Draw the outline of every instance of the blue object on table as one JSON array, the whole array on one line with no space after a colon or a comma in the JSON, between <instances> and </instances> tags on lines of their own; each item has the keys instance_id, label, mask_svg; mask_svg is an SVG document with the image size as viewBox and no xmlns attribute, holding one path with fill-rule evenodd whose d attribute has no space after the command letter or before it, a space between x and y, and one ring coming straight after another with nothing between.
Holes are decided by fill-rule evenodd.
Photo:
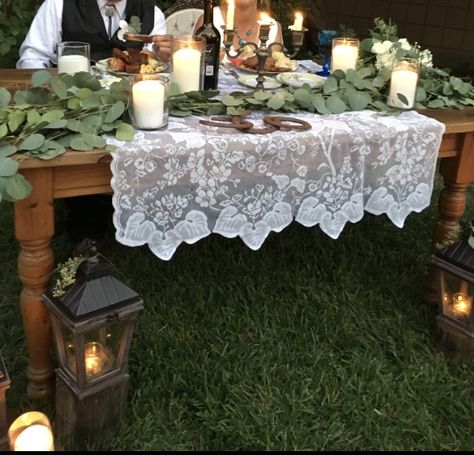
<instances>
[{"instance_id":1,"label":"blue object on table","mask_svg":"<svg viewBox=\"0 0 474 455\"><path fill-rule=\"evenodd\" d=\"M323 59L323 67L322 71L316 72L316 75L326 77L330 75L330 54L332 50L332 42L334 38L338 36L339 32L335 30L322 30L318 32L318 46L322 55Z\"/></svg>"}]
</instances>

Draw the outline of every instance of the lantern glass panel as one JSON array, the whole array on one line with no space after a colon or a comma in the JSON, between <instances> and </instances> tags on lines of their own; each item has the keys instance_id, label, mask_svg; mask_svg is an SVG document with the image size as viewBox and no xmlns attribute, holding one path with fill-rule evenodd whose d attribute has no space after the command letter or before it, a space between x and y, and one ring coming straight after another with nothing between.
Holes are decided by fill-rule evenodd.
<instances>
[{"instance_id":1,"label":"lantern glass panel","mask_svg":"<svg viewBox=\"0 0 474 455\"><path fill-rule=\"evenodd\" d=\"M473 306L474 287L473 284L447 271L441 271L441 285L440 289L441 293L442 311L444 315L464 324L467 324L471 317Z\"/></svg>"},{"instance_id":2,"label":"lantern glass panel","mask_svg":"<svg viewBox=\"0 0 474 455\"><path fill-rule=\"evenodd\" d=\"M62 325L61 327L62 337L64 349L64 354L65 358L64 365L73 377L76 377L77 373L77 366L75 352L76 352L75 345L74 335L72 331L69 327Z\"/></svg>"},{"instance_id":3,"label":"lantern glass panel","mask_svg":"<svg viewBox=\"0 0 474 455\"><path fill-rule=\"evenodd\" d=\"M85 365L86 381L90 382L111 372L122 369L121 360L121 348L124 335L124 330L126 326L126 321L114 321L94 330L86 332L84 336L84 347Z\"/></svg>"}]
</instances>

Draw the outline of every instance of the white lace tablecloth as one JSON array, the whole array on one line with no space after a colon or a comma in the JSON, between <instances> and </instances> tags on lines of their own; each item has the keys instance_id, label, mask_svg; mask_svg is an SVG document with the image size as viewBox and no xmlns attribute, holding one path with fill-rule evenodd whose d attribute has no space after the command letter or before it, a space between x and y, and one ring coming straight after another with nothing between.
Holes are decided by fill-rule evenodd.
<instances>
[{"instance_id":1,"label":"white lace tablecloth","mask_svg":"<svg viewBox=\"0 0 474 455\"><path fill-rule=\"evenodd\" d=\"M360 111L328 116L300 113L295 116L309 122L313 128L305 132L276 132L265 135L250 135L233 130L199 125L198 117L182 118L170 117L168 127L165 131L151 132L137 131L132 142L107 141L118 146L112 160L114 219L117 241L130 246L147 245L160 259L169 260L182 242L192 244L214 232L229 238L239 237L253 250L259 249L271 231L280 232L294 220L308 227L318 226L334 240L339 236L347 222L355 223L361 220L365 211L378 215L385 213L395 225L401 228L410 212L420 212L430 204L438 151L444 131L443 124L412 111L395 116L384 116L371 111ZM251 118L259 123L260 114L254 114Z\"/></svg>"}]
</instances>

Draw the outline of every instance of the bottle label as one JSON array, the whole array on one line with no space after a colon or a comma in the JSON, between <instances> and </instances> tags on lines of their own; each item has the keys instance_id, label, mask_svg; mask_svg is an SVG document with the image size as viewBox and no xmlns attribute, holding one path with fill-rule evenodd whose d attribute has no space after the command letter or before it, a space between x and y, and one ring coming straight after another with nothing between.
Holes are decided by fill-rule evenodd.
<instances>
[{"instance_id":1,"label":"bottle label","mask_svg":"<svg viewBox=\"0 0 474 455\"><path fill-rule=\"evenodd\" d=\"M205 70L205 75L208 76L213 76L214 74L214 66L212 65L206 65Z\"/></svg>"}]
</instances>

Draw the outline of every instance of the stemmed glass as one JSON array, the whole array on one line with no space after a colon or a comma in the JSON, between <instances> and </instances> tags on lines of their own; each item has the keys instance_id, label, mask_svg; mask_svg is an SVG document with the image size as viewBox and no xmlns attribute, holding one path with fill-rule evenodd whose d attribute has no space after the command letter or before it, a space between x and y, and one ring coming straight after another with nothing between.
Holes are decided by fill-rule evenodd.
<instances>
[{"instance_id":1,"label":"stemmed glass","mask_svg":"<svg viewBox=\"0 0 474 455\"><path fill-rule=\"evenodd\" d=\"M338 31L332 30L322 30L318 32L318 46L321 54L323 58L323 67L322 71L315 73L320 76L326 77L330 75L330 55L332 47L332 42L334 38L338 36Z\"/></svg>"}]
</instances>

